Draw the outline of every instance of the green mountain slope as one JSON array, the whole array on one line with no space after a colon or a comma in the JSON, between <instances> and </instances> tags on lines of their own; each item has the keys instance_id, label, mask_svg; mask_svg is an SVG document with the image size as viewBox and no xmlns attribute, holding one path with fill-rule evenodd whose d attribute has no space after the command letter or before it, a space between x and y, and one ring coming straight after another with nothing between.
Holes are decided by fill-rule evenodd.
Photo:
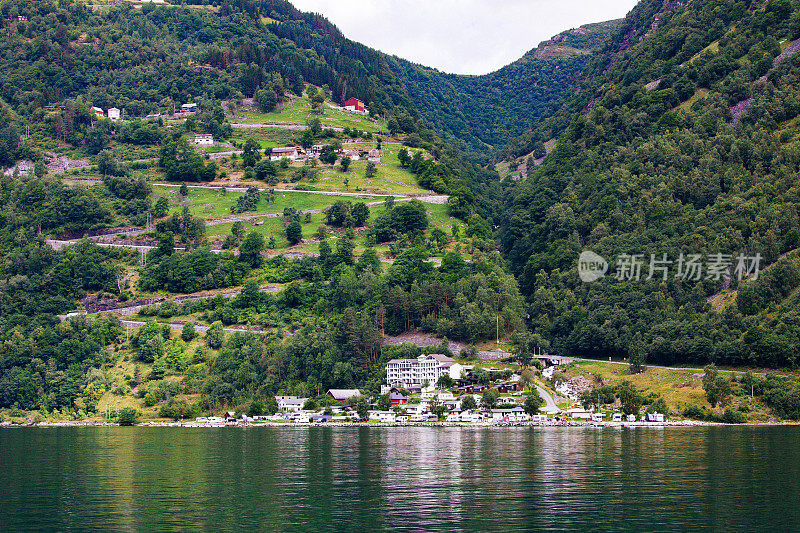
<instances>
[{"instance_id":1,"label":"green mountain slope","mask_svg":"<svg viewBox=\"0 0 800 533\"><path fill-rule=\"evenodd\" d=\"M179 418L231 408L274 411L274 395L282 392L318 396L330 387L378 390L386 360L396 355L419 355L421 348L382 346L382 336L418 330L471 344L522 330L523 300L499 253L486 217L499 214L501 191L497 174L467 160L424 121L381 53L350 41L322 17L298 12L288 2L240 0L213 5L53 2L1 0L0 9L0 164L4 169L21 160L0 179L0 421L19 410L39 410L39 416L71 420L98 415L105 406L138 408L151 417ZM269 160L261 149L292 145L323 145L318 158ZM335 106L351 95L364 100L376 117L347 113ZM125 324L104 312L125 306L147 325ZM115 121L90 106L122 109L122 119ZM98 316L62 318L56 316L82 307ZM188 101L200 104L197 113L172 112ZM173 319L193 324L176 335ZM84 165L66 171L58 161ZM140 307L155 300L161 307Z\"/></svg>"},{"instance_id":2,"label":"green mountain slope","mask_svg":"<svg viewBox=\"0 0 800 533\"><path fill-rule=\"evenodd\" d=\"M529 300L532 328L550 338L559 352L601 356L646 355L651 362L794 365L799 346L796 298L786 299L800 283L797 261L800 152L795 130L800 104L798 91L800 19L797 3L781 0L752 4L725 0L670 2L644 0L632 10L578 83L579 91L555 113L507 147L508 157L526 155L536 144L557 136L558 142L539 168L513 190L506 203L506 221L501 229L504 250ZM674 260L666 282L658 271L653 280L627 281L613 279L619 254L643 254L642 278L648 275L651 254ZM675 279L680 254L702 254L705 266L717 253L732 256L730 282L706 269L698 281ZM587 248L610 260L609 275L593 283L582 283L577 276L577 258ZM735 258L738 254L761 255L761 268L771 265L756 281L738 281Z\"/></svg>"},{"instance_id":3,"label":"green mountain slope","mask_svg":"<svg viewBox=\"0 0 800 533\"><path fill-rule=\"evenodd\" d=\"M416 106L424 117L446 133L464 142L473 150L483 151L505 144L523 132L544 116L554 101L566 94L589 61L591 55L617 26L619 20L590 24L563 32L544 42L515 62L489 74L478 76L448 74L395 57L389 59L389 65L413 99Z\"/></svg>"}]
</instances>

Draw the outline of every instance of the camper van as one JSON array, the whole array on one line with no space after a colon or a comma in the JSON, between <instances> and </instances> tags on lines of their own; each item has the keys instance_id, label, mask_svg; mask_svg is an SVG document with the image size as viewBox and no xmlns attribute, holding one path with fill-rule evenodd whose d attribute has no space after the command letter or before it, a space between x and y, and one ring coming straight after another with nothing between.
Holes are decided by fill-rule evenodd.
<instances>
[{"instance_id":1,"label":"camper van","mask_svg":"<svg viewBox=\"0 0 800 533\"><path fill-rule=\"evenodd\" d=\"M612 417L612 421L615 422L620 422L622 421L622 417L621 413L613 413Z\"/></svg>"},{"instance_id":2,"label":"camper van","mask_svg":"<svg viewBox=\"0 0 800 533\"><path fill-rule=\"evenodd\" d=\"M603 422L604 417L604 413L593 413L591 417L592 422Z\"/></svg>"}]
</instances>

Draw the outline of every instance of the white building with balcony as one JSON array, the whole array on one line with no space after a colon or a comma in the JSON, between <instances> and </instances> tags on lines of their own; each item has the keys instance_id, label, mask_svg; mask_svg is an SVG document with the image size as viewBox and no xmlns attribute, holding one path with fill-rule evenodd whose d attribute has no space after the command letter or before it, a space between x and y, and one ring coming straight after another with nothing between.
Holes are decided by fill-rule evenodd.
<instances>
[{"instance_id":1,"label":"white building with balcony","mask_svg":"<svg viewBox=\"0 0 800 533\"><path fill-rule=\"evenodd\" d=\"M434 386L442 375L448 375L454 379L460 378L463 367L453 359L442 354L431 354L429 355L422 355L414 359L391 359L386 366L386 380L389 385L409 389L421 389L426 382L430 388Z\"/></svg>"}]
</instances>

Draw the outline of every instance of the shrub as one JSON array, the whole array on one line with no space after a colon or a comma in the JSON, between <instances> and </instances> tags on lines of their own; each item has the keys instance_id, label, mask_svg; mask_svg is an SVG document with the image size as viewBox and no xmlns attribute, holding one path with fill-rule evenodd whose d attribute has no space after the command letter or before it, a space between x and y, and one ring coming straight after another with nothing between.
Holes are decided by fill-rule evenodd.
<instances>
[{"instance_id":1,"label":"shrub","mask_svg":"<svg viewBox=\"0 0 800 533\"><path fill-rule=\"evenodd\" d=\"M728 424L742 424L747 422L745 415L738 411L726 408L721 418L721 421Z\"/></svg>"},{"instance_id":2,"label":"shrub","mask_svg":"<svg viewBox=\"0 0 800 533\"><path fill-rule=\"evenodd\" d=\"M192 418L199 414L200 410L197 404L190 405L183 401L177 401L173 400L168 403L161 406L159 410L159 416L163 418L171 418L174 420L178 420L182 418Z\"/></svg>"},{"instance_id":3,"label":"shrub","mask_svg":"<svg viewBox=\"0 0 800 533\"><path fill-rule=\"evenodd\" d=\"M186 342L190 342L197 337L197 333L195 329L194 324L188 321L184 326L181 333L181 339Z\"/></svg>"},{"instance_id":4,"label":"shrub","mask_svg":"<svg viewBox=\"0 0 800 533\"><path fill-rule=\"evenodd\" d=\"M139 412L135 408L127 407L122 409L119 413L118 417L118 421L120 426L131 426L138 422L139 418Z\"/></svg>"},{"instance_id":5,"label":"shrub","mask_svg":"<svg viewBox=\"0 0 800 533\"><path fill-rule=\"evenodd\" d=\"M696 420L704 420L706 416L704 410L700 407L696 405L688 405L683 411L682 413L684 417Z\"/></svg>"}]
</instances>

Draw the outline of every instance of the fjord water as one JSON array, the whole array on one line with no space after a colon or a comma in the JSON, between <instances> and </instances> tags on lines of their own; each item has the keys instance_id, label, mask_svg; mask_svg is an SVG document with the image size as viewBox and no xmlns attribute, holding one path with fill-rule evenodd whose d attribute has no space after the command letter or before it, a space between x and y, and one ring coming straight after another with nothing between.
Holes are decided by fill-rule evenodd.
<instances>
[{"instance_id":1,"label":"fjord water","mask_svg":"<svg viewBox=\"0 0 800 533\"><path fill-rule=\"evenodd\" d=\"M260 428L249 429L109 428L25 428L0 430L0 530L261 531L367 531L390 530L426 531L597 530L607 531L768 530L786 531L800 528L800 428L793 427L719 427L614 429L610 428Z\"/></svg>"}]
</instances>

